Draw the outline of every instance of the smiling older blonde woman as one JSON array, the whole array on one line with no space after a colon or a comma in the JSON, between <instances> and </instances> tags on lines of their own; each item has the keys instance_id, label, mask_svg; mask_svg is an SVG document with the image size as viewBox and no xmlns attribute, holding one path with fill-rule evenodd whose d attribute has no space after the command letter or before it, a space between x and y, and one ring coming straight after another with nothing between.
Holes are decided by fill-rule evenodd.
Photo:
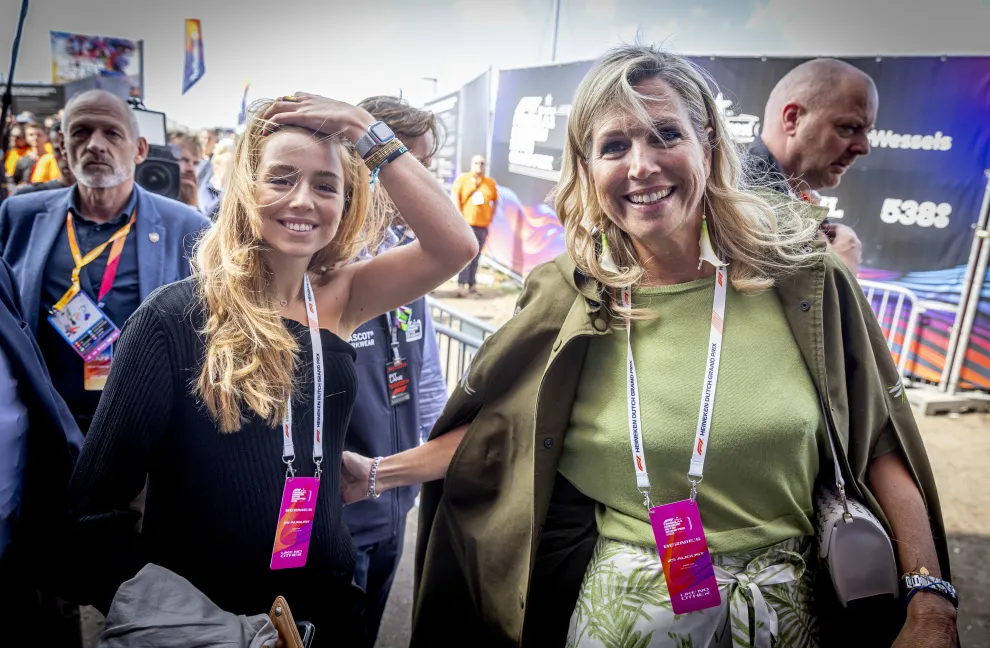
<instances>
[{"instance_id":1,"label":"smiling older blonde woman","mask_svg":"<svg viewBox=\"0 0 990 648\"><path fill-rule=\"evenodd\" d=\"M649 47L627 46L611 51L593 67L576 91L555 205L566 230L567 254L531 272L514 318L483 345L425 446L382 460L375 478L377 489L423 480L413 646L454 646L467 635L478 645L582 646L816 646L820 607L811 594L815 567L812 493L817 479L832 474L825 422L835 423L848 492L866 503L893 534L902 573L923 569L948 579L948 560L932 474L909 405L897 396L898 376L875 319L853 275L815 239L820 208L766 198L741 186L739 158L706 78L685 59ZM707 585L689 591L700 603L684 611L669 589L650 516L674 530L703 531L711 557ZM928 591L912 597L897 645L953 646L955 611L952 603Z\"/></svg>"}]
</instances>

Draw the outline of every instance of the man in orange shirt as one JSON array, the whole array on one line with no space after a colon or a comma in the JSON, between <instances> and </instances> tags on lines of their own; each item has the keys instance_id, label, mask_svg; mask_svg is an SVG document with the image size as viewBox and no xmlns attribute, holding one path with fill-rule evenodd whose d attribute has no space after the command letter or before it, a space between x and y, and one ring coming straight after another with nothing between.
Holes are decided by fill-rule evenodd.
<instances>
[{"instance_id":1,"label":"man in orange shirt","mask_svg":"<svg viewBox=\"0 0 990 648\"><path fill-rule=\"evenodd\" d=\"M459 209L474 232L479 244L479 252L469 265L462 270L458 278L458 297L466 297L469 293L476 296L481 295L476 286L476 274L481 253L488 235L488 229L496 210L498 199L497 185L495 180L485 176L486 160L482 155L474 155L471 165L472 171L458 176L452 187L451 196L454 203Z\"/></svg>"},{"instance_id":2,"label":"man in orange shirt","mask_svg":"<svg viewBox=\"0 0 990 648\"><path fill-rule=\"evenodd\" d=\"M44 126L39 123L32 123L27 125L25 129L27 142L32 148L32 155L36 160L28 179L28 183L44 183L60 179L61 175L57 161L53 154L52 147L48 134Z\"/></svg>"},{"instance_id":3,"label":"man in orange shirt","mask_svg":"<svg viewBox=\"0 0 990 648\"><path fill-rule=\"evenodd\" d=\"M23 157L29 154L31 149L26 140L23 127L19 125L14 125L9 132L9 145L5 160L5 169L8 178L12 178L18 161Z\"/></svg>"},{"instance_id":4,"label":"man in orange shirt","mask_svg":"<svg viewBox=\"0 0 990 648\"><path fill-rule=\"evenodd\" d=\"M39 182L21 185L11 195L21 195L38 191L68 187L74 185L76 181L65 155L64 149L59 147L58 143L61 135L61 123L57 120L49 131L49 140L54 143L51 154L58 167L60 174L59 178L45 182Z\"/></svg>"}]
</instances>

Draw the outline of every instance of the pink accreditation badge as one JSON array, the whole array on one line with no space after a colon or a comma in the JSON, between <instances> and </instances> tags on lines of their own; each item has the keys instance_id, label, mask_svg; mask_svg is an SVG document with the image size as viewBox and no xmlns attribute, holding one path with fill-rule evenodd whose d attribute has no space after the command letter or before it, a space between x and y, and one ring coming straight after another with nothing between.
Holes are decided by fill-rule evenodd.
<instances>
[{"instance_id":1,"label":"pink accreditation badge","mask_svg":"<svg viewBox=\"0 0 990 648\"><path fill-rule=\"evenodd\" d=\"M307 558L319 489L319 477L295 477L286 480L277 527L272 558L270 568L274 570L281 569L297 568L305 566Z\"/></svg>"},{"instance_id":2,"label":"pink accreditation badge","mask_svg":"<svg viewBox=\"0 0 990 648\"><path fill-rule=\"evenodd\" d=\"M713 566L696 501L688 499L651 508L650 517L674 613L683 614L720 606L721 600Z\"/></svg>"}]
</instances>

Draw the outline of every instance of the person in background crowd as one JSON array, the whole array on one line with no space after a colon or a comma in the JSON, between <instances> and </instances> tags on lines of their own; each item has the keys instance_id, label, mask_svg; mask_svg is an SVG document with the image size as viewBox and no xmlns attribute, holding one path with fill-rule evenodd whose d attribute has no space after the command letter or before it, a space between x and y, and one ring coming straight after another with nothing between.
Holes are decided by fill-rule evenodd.
<instances>
[{"instance_id":1,"label":"person in background crowd","mask_svg":"<svg viewBox=\"0 0 990 648\"><path fill-rule=\"evenodd\" d=\"M432 318L424 296L359 326L349 340L355 349L358 380L357 396L345 439L345 459L351 452L370 457L387 456L416 447L427 438L446 401L446 391ZM374 648L383 614L403 550L406 518L418 494L418 485L390 491L379 499L363 501L344 508L344 519L352 536L356 552L354 581L365 593L365 607L355 648ZM376 119L384 122L407 147L411 155L427 169L440 143L440 136L435 114L414 108L397 97L375 96L358 104ZM389 237L377 252L382 253L396 245L400 238L415 236L411 231L397 232L406 223L391 209Z\"/></svg>"},{"instance_id":2,"label":"person in background crowd","mask_svg":"<svg viewBox=\"0 0 990 648\"><path fill-rule=\"evenodd\" d=\"M178 161L180 169L180 201L187 205L195 208L198 207L198 192L197 167L201 158L201 150L199 141L196 136L183 133L175 133L170 138L171 143L178 147L180 156Z\"/></svg>"},{"instance_id":3,"label":"person in background crowd","mask_svg":"<svg viewBox=\"0 0 990 648\"><path fill-rule=\"evenodd\" d=\"M215 221L218 215L221 204L223 190L228 177L235 147L235 140L225 138L216 143L210 161L211 172L205 183L201 183L198 192L198 203L199 209L202 214Z\"/></svg>"},{"instance_id":4,"label":"person in background crowd","mask_svg":"<svg viewBox=\"0 0 990 648\"><path fill-rule=\"evenodd\" d=\"M486 161L482 155L475 155L471 162L472 170L459 176L455 181L451 190L452 199L474 232L479 246L478 255L458 276L458 297L467 297L469 293L478 297L480 293L476 287L476 275L481 253L488 235L488 229L497 207L498 199L497 184L495 180L485 175Z\"/></svg>"},{"instance_id":5,"label":"person in background crowd","mask_svg":"<svg viewBox=\"0 0 990 648\"><path fill-rule=\"evenodd\" d=\"M768 191L747 191L738 153L706 77L686 59L644 45L613 48L591 68L577 90L568 121L561 177L552 200L566 232L567 253L531 272L513 318L483 344L424 445L378 462L349 462L344 501L422 481L412 646L456 646L468 635L478 645L566 645L578 648L626 645L633 636L642 645L794 647L818 646L819 615L831 602L811 595L816 571L813 491L817 479L833 480L826 422L839 432L846 491L888 524L901 572L949 579L948 553L935 484L922 440L883 335L856 278L817 240L818 222L827 210ZM721 601L706 609L675 615L650 520L651 505L679 507L688 516L691 497L707 540ZM913 590L896 646L955 647L955 601L929 588ZM871 620L879 628L898 621L893 616ZM652 509L654 515L678 515L669 509Z\"/></svg>"},{"instance_id":6,"label":"person in background crowd","mask_svg":"<svg viewBox=\"0 0 990 648\"><path fill-rule=\"evenodd\" d=\"M75 95L66 106L62 142L77 184L64 189L12 197L0 205L0 254L12 267L20 288L25 317L32 334L36 335L56 388L68 404L84 435L96 409L112 361L113 346L86 361L55 324L72 320L70 314L99 308L116 327L122 326L143 300L158 287L188 276L191 245L209 221L183 204L146 191L134 183L135 168L147 155L147 142L139 134L135 116L123 100L105 91L95 90ZM60 315L48 321L55 309ZM78 284L72 279L78 271Z\"/></svg>"},{"instance_id":7,"label":"person in background crowd","mask_svg":"<svg viewBox=\"0 0 990 648\"><path fill-rule=\"evenodd\" d=\"M18 291L7 263L0 258L0 584L0 605L5 611L17 610L17 623L8 624L4 631L5 641L16 646L38 645L63 646L78 645L79 631L63 633L59 630L68 624L57 613L57 606L48 590L57 574L49 573L56 557L63 553L58 502L62 500L82 443L82 437L66 405L53 386L36 340L25 328ZM43 632L44 639L39 641L39 631Z\"/></svg>"},{"instance_id":8,"label":"person in background crowd","mask_svg":"<svg viewBox=\"0 0 990 648\"><path fill-rule=\"evenodd\" d=\"M30 155L31 149L27 142L25 135L23 126L15 123L8 132L8 148L5 159L5 169L8 179L12 179L18 162L23 157Z\"/></svg>"},{"instance_id":9,"label":"person in background crowd","mask_svg":"<svg viewBox=\"0 0 990 648\"><path fill-rule=\"evenodd\" d=\"M397 139L372 148L363 161L348 142L360 142L375 119L358 106L300 93L257 105L236 150L220 215L197 248L194 278L168 286L143 305L127 323L118 345L119 355L68 490L69 509L78 523L81 545L100 550L91 576L81 580L90 591L89 600L105 611L117 587L149 561L182 575L225 611L251 615L268 610L277 595L285 595L295 619L314 623L316 646L350 646L355 598L353 546L342 518L340 475L344 436L357 388L353 348L345 341L364 321L406 304L442 282L475 255L477 243L438 185ZM394 203L418 234L417 241L361 262L352 262L359 249L381 233L382 209L372 209L370 183L372 167ZM281 505L294 495L313 503L307 556L299 561L298 544L273 550L273 539L286 540L279 524ZM143 529L135 534L129 503L148 482Z\"/></svg>"},{"instance_id":10,"label":"person in background crowd","mask_svg":"<svg viewBox=\"0 0 990 648\"><path fill-rule=\"evenodd\" d=\"M842 61L831 59L816 59L797 66L777 83L766 104L762 132L752 148L745 166L750 184L768 185L776 191L817 204L821 201L818 190L838 187L844 174L857 158L871 153L867 134L874 125L878 109L878 95L876 87L869 75ZM852 228L846 225L827 223L822 228L830 250L842 259L853 273L857 273L862 258L862 244Z\"/></svg>"},{"instance_id":11,"label":"person in background crowd","mask_svg":"<svg viewBox=\"0 0 990 648\"><path fill-rule=\"evenodd\" d=\"M68 187L75 184L75 179L64 153L64 145L60 142L61 136L61 122L55 121L48 135L53 143L51 154L57 165L60 173L59 178L41 183L35 183L19 186L12 195L20 195L53 189Z\"/></svg>"},{"instance_id":12,"label":"person in background crowd","mask_svg":"<svg viewBox=\"0 0 990 648\"><path fill-rule=\"evenodd\" d=\"M206 185L213 173L213 169L211 160L214 153L214 148L218 141L217 130L213 129L205 129L199 132L197 136L200 144L201 152L201 159L197 173L197 180L200 188Z\"/></svg>"},{"instance_id":13,"label":"person in background crowd","mask_svg":"<svg viewBox=\"0 0 990 648\"><path fill-rule=\"evenodd\" d=\"M35 161L29 173L25 174L27 183L44 183L61 178L58 164L53 153L53 145L46 129L42 124L32 123L27 126L25 130L28 144L32 147L31 156Z\"/></svg>"}]
</instances>

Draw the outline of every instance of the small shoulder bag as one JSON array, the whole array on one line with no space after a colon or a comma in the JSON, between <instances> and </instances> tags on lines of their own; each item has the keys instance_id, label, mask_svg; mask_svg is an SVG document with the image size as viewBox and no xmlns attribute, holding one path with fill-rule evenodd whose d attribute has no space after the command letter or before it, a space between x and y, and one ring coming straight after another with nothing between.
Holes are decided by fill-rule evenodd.
<instances>
[{"instance_id":1,"label":"small shoulder bag","mask_svg":"<svg viewBox=\"0 0 990 648\"><path fill-rule=\"evenodd\" d=\"M819 397L834 464L835 485L819 478L814 495L817 523L816 532L820 558L826 564L837 596L844 608L850 601L885 594L898 596L897 568L891 541L879 520L865 505L846 494L834 432L823 400Z\"/></svg>"}]
</instances>

